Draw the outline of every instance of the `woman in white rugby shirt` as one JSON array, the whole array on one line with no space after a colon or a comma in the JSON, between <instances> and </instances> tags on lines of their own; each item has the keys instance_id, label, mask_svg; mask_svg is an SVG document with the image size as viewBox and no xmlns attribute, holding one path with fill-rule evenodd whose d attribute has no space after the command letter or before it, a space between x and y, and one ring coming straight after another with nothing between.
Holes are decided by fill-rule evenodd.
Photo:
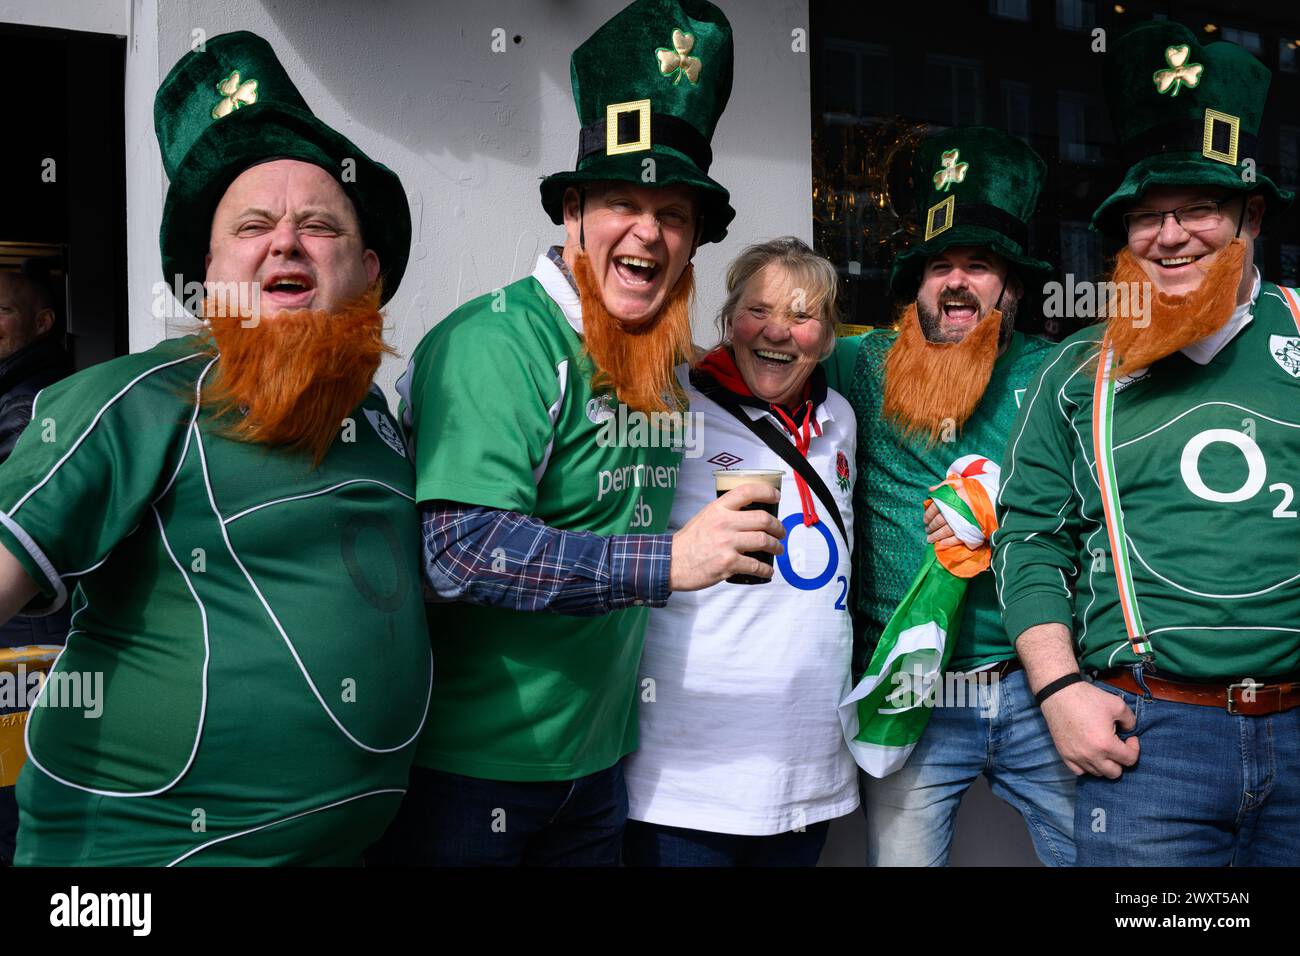
<instances>
[{"instance_id":1,"label":"woman in white rugby shirt","mask_svg":"<svg viewBox=\"0 0 1300 956\"><path fill-rule=\"evenodd\" d=\"M724 465L740 469L777 469L784 472L779 516L788 532L771 581L757 585L723 583L704 591L675 593L665 608L651 610L640 671L640 746L624 766L630 802L623 857L627 865L672 866L815 865L832 819L851 812L859 805L855 763L844 742L837 706L850 687L852 632L849 609L855 416L845 398L828 389L819 363L833 349L837 319L837 276L832 265L789 236L747 248L727 270L728 297L721 313L724 343L691 369L678 369L703 439L703 453L683 460L669 530L675 530L715 497L714 470ZM791 455L804 459L819 482L809 482L789 463ZM736 417L738 413L759 426L760 435ZM774 444L785 442L785 459Z\"/></svg>"}]
</instances>

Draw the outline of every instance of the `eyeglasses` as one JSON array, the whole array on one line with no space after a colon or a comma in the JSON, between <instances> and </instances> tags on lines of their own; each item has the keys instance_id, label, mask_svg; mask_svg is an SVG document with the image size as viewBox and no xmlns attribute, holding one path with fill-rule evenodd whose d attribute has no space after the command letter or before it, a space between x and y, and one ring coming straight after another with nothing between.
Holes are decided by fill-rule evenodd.
<instances>
[{"instance_id":1,"label":"eyeglasses","mask_svg":"<svg viewBox=\"0 0 1300 956\"><path fill-rule=\"evenodd\" d=\"M1126 213L1122 216L1129 238L1141 238L1154 235L1161 230L1166 216L1172 215L1177 223L1189 232L1200 232L1211 230L1223 220L1222 206L1239 197L1229 197L1224 199L1195 202L1168 210L1145 210Z\"/></svg>"},{"instance_id":2,"label":"eyeglasses","mask_svg":"<svg viewBox=\"0 0 1300 956\"><path fill-rule=\"evenodd\" d=\"M765 306L754 306L741 309L742 313L748 314L752 320L765 326L775 315L783 315L792 326L800 327L811 321L822 321L822 317L811 313L791 311L777 312Z\"/></svg>"}]
</instances>

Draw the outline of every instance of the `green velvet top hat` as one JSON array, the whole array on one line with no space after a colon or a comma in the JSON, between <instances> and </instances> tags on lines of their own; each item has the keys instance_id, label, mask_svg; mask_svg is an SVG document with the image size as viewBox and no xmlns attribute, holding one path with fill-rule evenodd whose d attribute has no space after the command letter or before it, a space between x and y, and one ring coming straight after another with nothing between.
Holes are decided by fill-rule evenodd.
<instances>
[{"instance_id":1,"label":"green velvet top hat","mask_svg":"<svg viewBox=\"0 0 1300 956\"><path fill-rule=\"evenodd\" d=\"M154 101L155 127L169 184L160 233L163 273L169 284L178 273L186 282L203 280L213 212L231 182L243 171L265 160L288 158L318 165L336 178L357 209L366 245L378 254L383 276L383 301L387 301L397 289L407 264L411 237L409 206L399 177L316 117L312 112L264 39L246 31L212 37L204 47L185 54L162 82Z\"/></svg>"},{"instance_id":2,"label":"green velvet top hat","mask_svg":"<svg viewBox=\"0 0 1300 956\"><path fill-rule=\"evenodd\" d=\"M696 188L702 222L701 243L720 241L734 215L728 191L708 176L713 132L731 94L733 67L732 29L723 12L705 0L636 0L617 14L572 53L571 82L581 128L576 170L547 176L540 185L543 207L557 225L563 222L563 197L567 187L598 181L617 181L656 186L683 185ZM654 181L645 179L646 159L654 159Z\"/></svg>"},{"instance_id":3,"label":"green velvet top hat","mask_svg":"<svg viewBox=\"0 0 1300 956\"><path fill-rule=\"evenodd\" d=\"M1023 141L1003 131L986 127L951 128L928 136L917 150L913 169L920 240L896 256L888 284L895 295L914 295L926 260L951 247L966 246L985 247L1010 262L1017 270L1045 277L1053 271L1050 264L1027 255L1028 224L1035 210L1046 172L1044 161Z\"/></svg>"},{"instance_id":4,"label":"green velvet top hat","mask_svg":"<svg viewBox=\"0 0 1300 956\"><path fill-rule=\"evenodd\" d=\"M1272 73L1242 46L1222 41L1202 45L1192 31L1177 22L1155 21L1140 25L1115 41L1106 55L1105 89L1112 122L1128 170L1119 188L1093 213L1094 229L1122 235L1122 212L1152 186L1202 186L1239 191L1262 190L1271 212L1285 209L1293 197L1256 171L1252 179L1243 177L1247 168L1243 161L1256 156L1257 138Z\"/></svg>"}]
</instances>

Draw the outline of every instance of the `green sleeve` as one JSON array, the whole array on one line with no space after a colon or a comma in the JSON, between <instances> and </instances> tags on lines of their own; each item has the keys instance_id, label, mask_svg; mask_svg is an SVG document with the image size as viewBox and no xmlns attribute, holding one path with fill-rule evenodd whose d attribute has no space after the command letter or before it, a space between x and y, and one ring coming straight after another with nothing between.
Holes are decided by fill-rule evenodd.
<instances>
[{"instance_id":1,"label":"green sleeve","mask_svg":"<svg viewBox=\"0 0 1300 956\"><path fill-rule=\"evenodd\" d=\"M551 320L534 314L494 313L471 303L430 330L412 358L409 410L416 464L417 501L445 500L531 514L536 502L536 477L547 457L554 432L553 408L557 411L562 381L567 379L568 367L550 359L531 322Z\"/></svg>"},{"instance_id":2,"label":"green sleeve","mask_svg":"<svg viewBox=\"0 0 1300 956\"><path fill-rule=\"evenodd\" d=\"M852 379L859 351L864 335L837 338L834 350L821 364L827 378L828 387L845 396Z\"/></svg>"},{"instance_id":3,"label":"green sleeve","mask_svg":"<svg viewBox=\"0 0 1300 956\"><path fill-rule=\"evenodd\" d=\"M1073 582L1077 572L1076 562L1080 504L1073 483L1074 439L1070 420L1058 405L1057 391L1074 365L1060 348L1051 354L1030 386L1016 418L1002 462L1002 480L998 503L999 528L994 534L992 563L1004 625L1012 644L1027 628L1044 623L1058 623L1073 628Z\"/></svg>"},{"instance_id":4,"label":"green sleeve","mask_svg":"<svg viewBox=\"0 0 1300 956\"><path fill-rule=\"evenodd\" d=\"M161 494L179 462L180 451L194 411L195 380L210 358L196 354L181 358L149 352L116 360L81 372L40 392L31 423L22 433L11 456L0 467L0 542L22 565L43 595L26 610L31 613L56 610L67 595L63 578L87 571L104 559L114 547L144 521L151 520L149 505Z\"/></svg>"}]
</instances>

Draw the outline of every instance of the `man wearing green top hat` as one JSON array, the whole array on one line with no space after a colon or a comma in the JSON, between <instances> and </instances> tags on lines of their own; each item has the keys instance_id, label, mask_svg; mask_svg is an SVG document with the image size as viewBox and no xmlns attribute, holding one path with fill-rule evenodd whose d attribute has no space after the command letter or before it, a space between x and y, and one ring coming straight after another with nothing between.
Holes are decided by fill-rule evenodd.
<instances>
[{"instance_id":1,"label":"man wearing green top hat","mask_svg":"<svg viewBox=\"0 0 1300 956\"><path fill-rule=\"evenodd\" d=\"M1300 566L1295 549L1294 477L1300 470L1300 294L1261 279L1252 252L1264 222L1293 199L1256 170L1255 149L1271 73L1244 49L1227 42L1204 44L1176 22L1151 22L1126 34L1105 55L1106 89L1114 125L1129 167L1121 186L1095 212L1093 226L1126 239L1110 278L1116 289L1149 289L1152 294L1111 298L1107 320L1062 342L1027 393L1008 448L994 558L1007 633L1015 642L1058 750L1079 781L1075 831L1080 865L1293 865L1300 832Z\"/></svg>"},{"instance_id":2,"label":"man wearing green top hat","mask_svg":"<svg viewBox=\"0 0 1300 956\"><path fill-rule=\"evenodd\" d=\"M920 240L896 258L890 277L891 290L907 303L895 329L843 340L827 364L832 386L847 396L858 418L858 485L855 491L855 615L860 653L877 648L931 550L959 544L943 512L926 500L960 460L959 478L996 471L1021 396L1051 345L1014 329L1026 286L1043 281L1051 267L1028 254L1028 228L1045 174L1045 164L1026 143L998 129L971 127L935 132L920 144L914 166ZM1039 858L1048 865L1072 863L1073 779L1060 762L1040 714L1034 709L1013 649L1001 626L985 541L963 541L973 552L961 576L970 578L955 632L946 633L946 617L935 622L934 668L943 662L925 732L902 747L892 731L879 740L862 726L849 746L864 769L862 786L870 865L944 865L948 859L957 811L965 790L984 772L993 790L1024 815ZM922 683L923 673L894 673L889 679Z\"/></svg>"},{"instance_id":3,"label":"man wearing green top hat","mask_svg":"<svg viewBox=\"0 0 1300 956\"><path fill-rule=\"evenodd\" d=\"M391 831L368 859L439 864L617 864L628 804L620 760L637 746L637 671L648 608L665 604L671 591L710 587L736 572L770 576L772 570L742 552L780 549L781 525L764 512L737 510L752 501L776 503L776 491L752 484L729 492L673 536L665 533L683 450L651 427L620 434L613 424L683 410L672 367L690 354L691 259L699 243L721 241L734 214L727 191L709 176L712 133L731 93L732 29L720 9L702 0L637 0L599 28L571 57L572 85L581 125L577 168L542 180L542 206L565 231L565 242L540 257L531 276L462 306L425 336L398 386L415 456L418 500L424 511L425 572L431 589L446 602L430 611L439 675L407 798Z\"/></svg>"},{"instance_id":4,"label":"man wearing green top hat","mask_svg":"<svg viewBox=\"0 0 1300 956\"><path fill-rule=\"evenodd\" d=\"M411 226L399 179L313 115L264 39L232 32L184 55L157 91L154 122L170 182L160 235L166 283L207 282L207 300L196 295L191 309L209 328L82 372L41 392L29 427L0 472L0 618L73 605L72 630L27 723L28 761L17 784L21 818L16 861L42 865L347 864L380 835L398 807L430 693L432 670L419 576L411 459L371 380L385 350L380 304L398 287L405 266Z\"/></svg>"}]
</instances>

